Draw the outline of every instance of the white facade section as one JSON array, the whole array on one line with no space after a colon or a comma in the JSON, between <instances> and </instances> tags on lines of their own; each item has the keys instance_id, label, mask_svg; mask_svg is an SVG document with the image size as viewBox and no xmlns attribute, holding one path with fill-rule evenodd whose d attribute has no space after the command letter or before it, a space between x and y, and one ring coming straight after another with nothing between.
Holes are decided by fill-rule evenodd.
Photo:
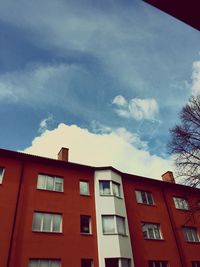
<instances>
[{"instance_id":1,"label":"white facade section","mask_svg":"<svg viewBox=\"0 0 200 267\"><path fill-rule=\"evenodd\" d=\"M97 232L98 245L99 263L99 267L105 267L105 258L125 258L131 260L131 267L134 267L133 257L128 224L127 219L127 215L122 184L122 180L120 175L116 173L111 170L99 170L95 172L95 200L96 210ZM119 216L125 218L125 228L126 234L124 235L116 233L112 234L112 233L107 234L103 233L102 220L102 215L108 215ZM120 196L116 196L113 190L105 190L106 194L102 193L102 184L104 180L107 185L106 181L110 181L111 188L113 182L118 184L120 188Z\"/></svg>"}]
</instances>

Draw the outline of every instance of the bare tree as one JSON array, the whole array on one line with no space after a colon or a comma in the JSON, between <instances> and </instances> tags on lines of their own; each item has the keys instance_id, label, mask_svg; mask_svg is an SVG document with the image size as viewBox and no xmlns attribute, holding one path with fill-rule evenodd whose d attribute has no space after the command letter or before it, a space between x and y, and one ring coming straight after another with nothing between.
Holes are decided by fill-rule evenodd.
<instances>
[{"instance_id":1,"label":"bare tree","mask_svg":"<svg viewBox=\"0 0 200 267\"><path fill-rule=\"evenodd\" d=\"M171 140L169 144L169 150L170 154L174 155L175 159L176 171L177 178L181 178L182 182L194 187L200 187L200 95L194 96L190 98L189 102L183 107L180 113L180 119L181 123L170 130L171 134Z\"/></svg>"}]
</instances>

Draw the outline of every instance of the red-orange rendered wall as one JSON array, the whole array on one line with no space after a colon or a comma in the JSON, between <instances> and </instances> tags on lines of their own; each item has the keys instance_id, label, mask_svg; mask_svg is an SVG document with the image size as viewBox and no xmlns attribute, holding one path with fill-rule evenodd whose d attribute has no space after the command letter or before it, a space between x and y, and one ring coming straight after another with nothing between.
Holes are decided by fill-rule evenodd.
<instances>
[{"instance_id":1,"label":"red-orange rendered wall","mask_svg":"<svg viewBox=\"0 0 200 267\"><path fill-rule=\"evenodd\" d=\"M0 165L5 171L2 184L0 186L0 267L29 267L29 259L60 259L62 267L81 267L81 259L93 259L93 267L100 267L98 256L98 235L96 225L95 194L94 189L94 173L98 168L57 160L48 159L0 149ZM110 169L121 175L126 209L135 267L149 267L149 260L168 261L170 267L192 267L192 261L200 261L200 242L186 242L182 231L184 226L194 227L200 231L200 212L199 208L200 198L200 190L188 187L122 173L111 167L100 168L101 169ZM62 214L62 233L52 233L36 232L32 231L33 215L36 211ZM64 192L59 192L37 189L37 177L41 173L64 178ZM159 240L145 240L141 228L142 222L156 223L160 225L163 239ZM148 205L137 203L135 189L153 193L154 205ZM80 215L86 215L91 216L92 228L92 234L80 234ZM190 207L189 211L176 209L172 198L177 196L187 199ZM85 180L89 182L90 196L81 196L79 190L79 180Z\"/></svg>"},{"instance_id":2,"label":"red-orange rendered wall","mask_svg":"<svg viewBox=\"0 0 200 267\"><path fill-rule=\"evenodd\" d=\"M157 181L151 180L135 179L129 175L129 177L124 177L123 188L124 186L126 209L127 207L128 220L131 236L133 250L133 254L136 266L148 267L148 260L154 260L161 261L165 260L169 262L171 267L192 267L192 261L200 261L200 243L185 242L182 229L182 226L197 227L199 232L200 222L200 210L198 206L200 198L199 190L192 190L192 188L182 187L167 183L157 183ZM157 223L160 224L163 239L159 240L144 240L141 230L141 222ZM155 205L148 205L137 203L136 201L134 191L136 190L141 190L153 193ZM173 202L173 197L176 196L181 197L188 200L191 208L190 210L184 210L176 209Z\"/></svg>"},{"instance_id":3,"label":"red-orange rendered wall","mask_svg":"<svg viewBox=\"0 0 200 267\"><path fill-rule=\"evenodd\" d=\"M5 173L2 185L0 185L0 212L1 216L0 225L0 267L28 267L29 258L48 259L61 259L62 266L70 266L79 267L81 259L93 259L94 265L98 267L97 236L96 235L95 210L93 176L93 170L88 168L82 168L78 167L70 168L53 166L51 161L46 163L39 163L38 160L32 161L24 157L20 160L0 156L0 165L5 168ZM52 213L61 213L63 217L62 225L63 233L52 233L32 232L33 211L49 212ZM59 176L64 178L64 192L54 192L36 189L38 173L43 173L51 175ZM88 235L80 234L80 215L89 215L92 219L92 234ZM79 179L90 181L90 196L81 196L79 193ZM16 206L18 193L19 193L18 207ZM17 207L17 213L14 221L14 214ZM20 192L18 191L21 178L21 185Z\"/></svg>"}]
</instances>

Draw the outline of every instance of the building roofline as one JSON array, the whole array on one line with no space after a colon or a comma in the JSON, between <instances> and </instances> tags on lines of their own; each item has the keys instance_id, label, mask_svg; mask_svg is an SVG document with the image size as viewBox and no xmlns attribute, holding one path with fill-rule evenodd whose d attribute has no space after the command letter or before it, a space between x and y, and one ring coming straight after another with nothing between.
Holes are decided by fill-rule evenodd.
<instances>
[{"instance_id":1,"label":"building roofline","mask_svg":"<svg viewBox=\"0 0 200 267\"><path fill-rule=\"evenodd\" d=\"M179 189L191 190L194 191L199 192L200 189L198 188L193 187L181 184L179 184L167 182L153 178L146 177L128 173L124 172L121 171L111 166L104 166L98 167L82 164L72 162L68 162L56 159L40 156L26 153L22 152L9 150L1 148L0 149L0 156L4 156L9 157L23 161L29 161L42 163L60 166L63 167L74 167L78 169L82 168L86 169L90 169L91 171L106 170L110 170L119 174L129 179L133 179L136 181L152 183L162 187L173 187Z\"/></svg>"},{"instance_id":2,"label":"building roofline","mask_svg":"<svg viewBox=\"0 0 200 267\"><path fill-rule=\"evenodd\" d=\"M68 160L68 162L61 160L50 158L42 156L35 155L22 152L9 150L0 148L0 156L4 156L9 157L20 160L25 161L29 161L43 163L56 165L64 167L66 166L69 167L73 167L90 169L94 169L94 167L87 165L77 163L69 162Z\"/></svg>"}]
</instances>

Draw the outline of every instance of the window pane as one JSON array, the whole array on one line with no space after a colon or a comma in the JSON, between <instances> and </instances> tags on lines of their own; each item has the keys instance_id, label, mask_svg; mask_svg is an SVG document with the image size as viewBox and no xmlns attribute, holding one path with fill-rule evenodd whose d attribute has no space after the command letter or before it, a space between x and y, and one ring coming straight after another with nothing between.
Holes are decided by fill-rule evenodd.
<instances>
[{"instance_id":1,"label":"window pane","mask_svg":"<svg viewBox=\"0 0 200 267\"><path fill-rule=\"evenodd\" d=\"M153 224L143 223L142 225L142 229L143 235L145 239L161 239L160 226L157 224Z\"/></svg>"},{"instance_id":2,"label":"window pane","mask_svg":"<svg viewBox=\"0 0 200 267\"><path fill-rule=\"evenodd\" d=\"M100 181L100 194L105 195L110 195L111 194L110 187L110 181Z\"/></svg>"},{"instance_id":3,"label":"window pane","mask_svg":"<svg viewBox=\"0 0 200 267\"><path fill-rule=\"evenodd\" d=\"M147 200L148 204L152 205L153 203L153 198L151 193L149 192L147 192Z\"/></svg>"},{"instance_id":4,"label":"window pane","mask_svg":"<svg viewBox=\"0 0 200 267\"><path fill-rule=\"evenodd\" d=\"M81 215L80 220L81 218L81 223L80 227L81 233L90 233L90 217L88 216Z\"/></svg>"},{"instance_id":5,"label":"window pane","mask_svg":"<svg viewBox=\"0 0 200 267\"><path fill-rule=\"evenodd\" d=\"M103 229L103 233L107 233L109 234L117 232L115 230L114 216L102 216L102 223Z\"/></svg>"},{"instance_id":6,"label":"window pane","mask_svg":"<svg viewBox=\"0 0 200 267\"><path fill-rule=\"evenodd\" d=\"M49 260L40 260L40 264L39 267L49 267Z\"/></svg>"},{"instance_id":7,"label":"window pane","mask_svg":"<svg viewBox=\"0 0 200 267\"><path fill-rule=\"evenodd\" d=\"M192 267L200 267L200 261L193 261L192 263Z\"/></svg>"},{"instance_id":8,"label":"window pane","mask_svg":"<svg viewBox=\"0 0 200 267\"><path fill-rule=\"evenodd\" d=\"M105 263L106 267L119 267L119 259L115 258L107 258L109 259L105 259Z\"/></svg>"},{"instance_id":9,"label":"window pane","mask_svg":"<svg viewBox=\"0 0 200 267\"><path fill-rule=\"evenodd\" d=\"M4 168L0 167L0 183L2 183L4 171Z\"/></svg>"},{"instance_id":10,"label":"window pane","mask_svg":"<svg viewBox=\"0 0 200 267\"><path fill-rule=\"evenodd\" d=\"M146 192L145 194L145 192L141 192L142 202L142 203L147 204Z\"/></svg>"},{"instance_id":11,"label":"window pane","mask_svg":"<svg viewBox=\"0 0 200 267\"><path fill-rule=\"evenodd\" d=\"M61 178L55 178L55 191L62 192L63 192L63 179Z\"/></svg>"},{"instance_id":12,"label":"window pane","mask_svg":"<svg viewBox=\"0 0 200 267\"><path fill-rule=\"evenodd\" d=\"M39 267L38 263L40 262L37 260L30 260L29 263L29 267Z\"/></svg>"},{"instance_id":13,"label":"window pane","mask_svg":"<svg viewBox=\"0 0 200 267\"><path fill-rule=\"evenodd\" d=\"M80 181L80 194L83 195L89 195L89 183L85 181Z\"/></svg>"},{"instance_id":14,"label":"window pane","mask_svg":"<svg viewBox=\"0 0 200 267\"><path fill-rule=\"evenodd\" d=\"M155 227L154 229L155 239L161 239L160 232L158 228L159 227Z\"/></svg>"},{"instance_id":15,"label":"window pane","mask_svg":"<svg viewBox=\"0 0 200 267\"><path fill-rule=\"evenodd\" d=\"M55 215L54 213L53 218L53 232L62 232L61 227L62 216L60 215Z\"/></svg>"},{"instance_id":16,"label":"window pane","mask_svg":"<svg viewBox=\"0 0 200 267\"><path fill-rule=\"evenodd\" d=\"M38 189L45 189L45 184L46 176L42 175L38 175L37 186Z\"/></svg>"},{"instance_id":17,"label":"window pane","mask_svg":"<svg viewBox=\"0 0 200 267\"><path fill-rule=\"evenodd\" d=\"M49 176L47 176L46 189L49 190L53 190L54 188L54 178Z\"/></svg>"},{"instance_id":18,"label":"window pane","mask_svg":"<svg viewBox=\"0 0 200 267\"><path fill-rule=\"evenodd\" d=\"M135 191L136 195L136 199L138 203L142 203L142 201L141 192L139 191Z\"/></svg>"},{"instance_id":19,"label":"window pane","mask_svg":"<svg viewBox=\"0 0 200 267\"><path fill-rule=\"evenodd\" d=\"M48 231L48 232L52 231L51 226L52 220L52 216L53 215L49 214L44 213L43 216L43 231Z\"/></svg>"},{"instance_id":20,"label":"window pane","mask_svg":"<svg viewBox=\"0 0 200 267\"><path fill-rule=\"evenodd\" d=\"M116 216L118 217L116 217L117 225L117 232L120 234L126 234L125 227L125 219L121 217Z\"/></svg>"},{"instance_id":21,"label":"window pane","mask_svg":"<svg viewBox=\"0 0 200 267\"><path fill-rule=\"evenodd\" d=\"M41 231L42 219L43 216L42 213L34 213L33 217L33 221L32 230L39 231Z\"/></svg>"},{"instance_id":22,"label":"window pane","mask_svg":"<svg viewBox=\"0 0 200 267\"><path fill-rule=\"evenodd\" d=\"M130 267L130 260L128 259L121 259L121 267Z\"/></svg>"},{"instance_id":23,"label":"window pane","mask_svg":"<svg viewBox=\"0 0 200 267\"><path fill-rule=\"evenodd\" d=\"M60 267L61 266L60 263L61 263L60 260L51 260L50 263L50 267Z\"/></svg>"},{"instance_id":24,"label":"window pane","mask_svg":"<svg viewBox=\"0 0 200 267\"><path fill-rule=\"evenodd\" d=\"M81 267L92 267L92 259L82 259L81 262Z\"/></svg>"},{"instance_id":25,"label":"window pane","mask_svg":"<svg viewBox=\"0 0 200 267\"><path fill-rule=\"evenodd\" d=\"M197 230L194 228L184 227L186 228L183 228L185 240L189 242L199 242L199 239L197 234Z\"/></svg>"},{"instance_id":26,"label":"window pane","mask_svg":"<svg viewBox=\"0 0 200 267\"><path fill-rule=\"evenodd\" d=\"M168 266L168 262L166 261L149 261L149 267L167 267Z\"/></svg>"},{"instance_id":27,"label":"window pane","mask_svg":"<svg viewBox=\"0 0 200 267\"><path fill-rule=\"evenodd\" d=\"M187 200L186 200L182 198L177 197L173 197L174 203L176 208L179 209L183 209L188 210L189 208L189 206Z\"/></svg>"},{"instance_id":28,"label":"window pane","mask_svg":"<svg viewBox=\"0 0 200 267\"><path fill-rule=\"evenodd\" d=\"M113 182L112 181L113 194L114 196L118 196L119 198L120 194L120 184Z\"/></svg>"}]
</instances>

